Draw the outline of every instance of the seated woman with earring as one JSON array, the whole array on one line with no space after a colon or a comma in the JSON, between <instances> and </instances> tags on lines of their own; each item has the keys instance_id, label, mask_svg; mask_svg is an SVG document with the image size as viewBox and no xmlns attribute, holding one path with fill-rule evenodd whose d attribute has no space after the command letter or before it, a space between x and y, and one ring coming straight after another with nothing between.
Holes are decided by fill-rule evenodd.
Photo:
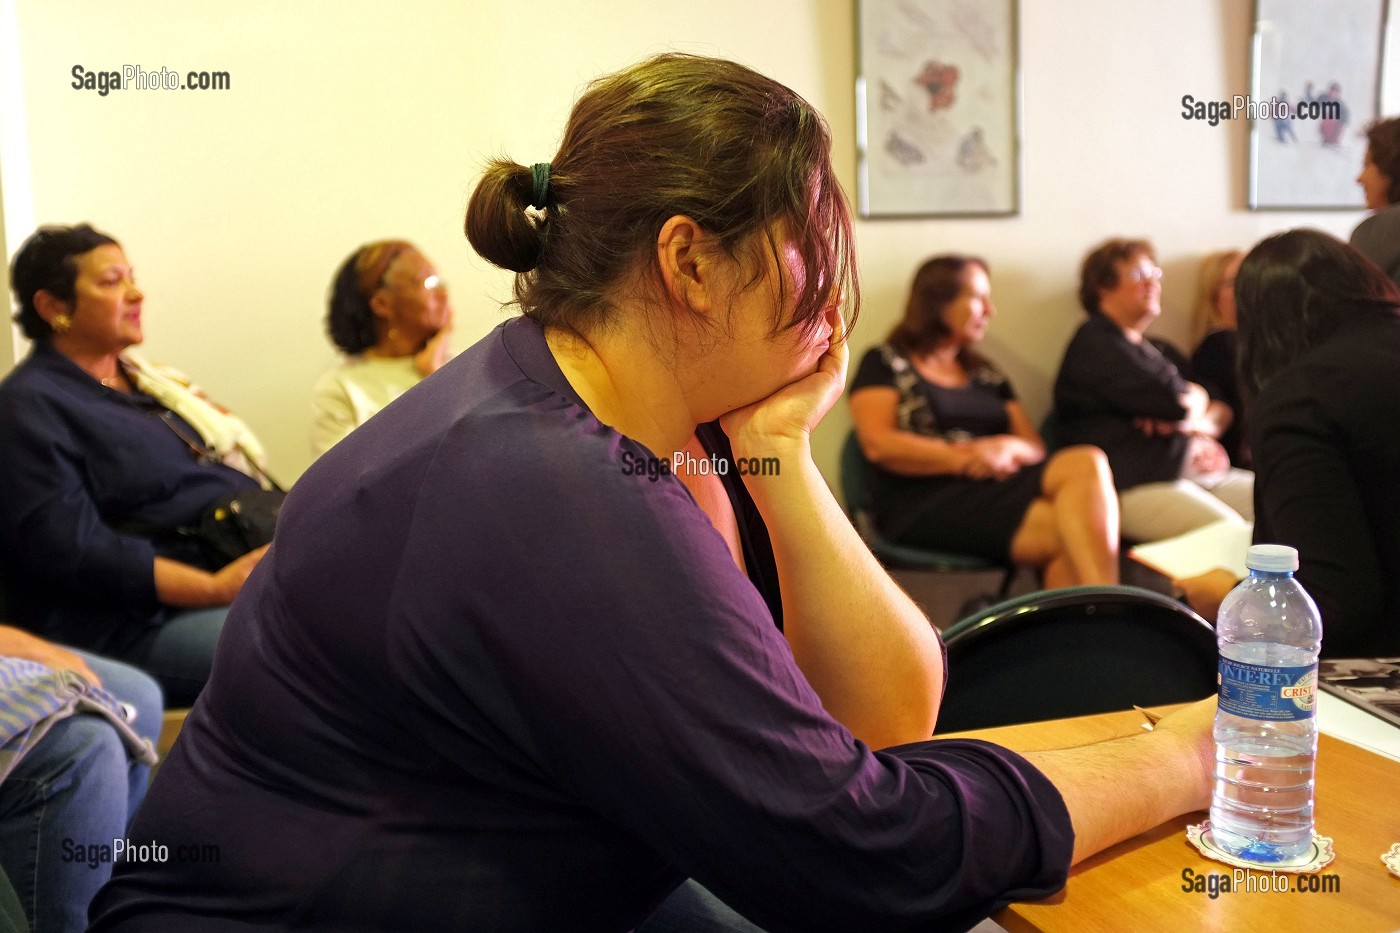
<instances>
[{"instance_id":1,"label":"seated woman with earring","mask_svg":"<svg viewBox=\"0 0 1400 933\"><path fill-rule=\"evenodd\" d=\"M227 608L264 553L260 547L230 561L211 552L197 531L211 505L261 487L263 450L244 422L208 400L175 372L152 365L127 351L143 341L143 295L120 243L88 226L41 228L22 245L13 262L11 278L19 308L17 321L34 348L0 385L0 550L15 621L43 637L125 661L155 676L172 706L190 706L207 679Z\"/></svg>"}]
</instances>

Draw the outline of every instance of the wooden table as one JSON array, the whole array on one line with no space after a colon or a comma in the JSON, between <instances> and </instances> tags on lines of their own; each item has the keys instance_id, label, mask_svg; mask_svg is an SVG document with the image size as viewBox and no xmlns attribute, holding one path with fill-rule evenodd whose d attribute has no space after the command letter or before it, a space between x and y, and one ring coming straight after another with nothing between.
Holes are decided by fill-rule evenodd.
<instances>
[{"instance_id":1,"label":"wooden table","mask_svg":"<svg viewBox=\"0 0 1400 933\"><path fill-rule=\"evenodd\" d=\"M1318 831L1333 838L1337 858L1320 875L1336 877L1340 891L1303 893L1292 886L1285 892L1263 889L1220 892L1216 898L1184 889L1183 872L1189 868L1196 876L1227 875L1233 884L1235 868L1203 858L1185 839L1185 828L1206 818L1204 813L1189 814L1105 851L1073 868L1065 889L1046 900L1013 904L993 917L1010 933L1119 933L1123 931L1221 931L1225 933L1277 933L1281 930L1333 930L1348 933L1391 933L1400 929L1400 880L1388 874L1379 856L1400 840L1400 763L1323 734L1319 739L1316 810ZM963 733L960 737L984 738L1022 752L1084 744L1139 732L1144 718L1130 711ZM1270 879L1268 871L1253 873L1256 882Z\"/></svg>"}]
</instances>

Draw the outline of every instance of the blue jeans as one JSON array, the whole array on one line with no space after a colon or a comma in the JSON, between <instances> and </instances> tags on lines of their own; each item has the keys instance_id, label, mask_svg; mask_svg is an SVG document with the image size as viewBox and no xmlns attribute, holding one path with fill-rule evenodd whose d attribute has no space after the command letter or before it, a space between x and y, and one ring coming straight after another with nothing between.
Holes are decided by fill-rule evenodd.
<instances>
[{"instance_id":1,"label":"blue jeans","mask_svg":"<svg viewBox=\"0 0 1400 933\"><path fill-rule=\"evenodd\" d=\"M635 933L764 933L764 931L735 912L695 881L687 880L648 918L636 929Z\"/></svg>"},{"instance_id":2,"label":"blue jeans","mask_svg":"<svg viewBox=\"0 0 1400 933\"><path fill-rule=\"evenodd\" d=\"M145 793L150 768L131 762L113 726L99 715L81 714L57 722L0 785L0 864L17 894L35 933L85 930L88 904L112 871L110 861L92 865L74 857L74 845L107 845L121 837ZM109 692L137 710L132 728L153 742L159 733L162 719L161 693L155 681L135 668L78 651Z\"/></svg>"},{"instance_id":3,"label":"blue jeans","mask_svg":"<svg viewBox=\"0 0 1400 933\"><path fill-rule=\"evenodd\" d=\"M164 693L166 704L171 708L191 707L210 675L214 653L228 610L227 605L183 612L173 617L164 624L153 628L130 648L120 654L120 659L139 668L157 679Z\"/></svg>"}]
</instances>

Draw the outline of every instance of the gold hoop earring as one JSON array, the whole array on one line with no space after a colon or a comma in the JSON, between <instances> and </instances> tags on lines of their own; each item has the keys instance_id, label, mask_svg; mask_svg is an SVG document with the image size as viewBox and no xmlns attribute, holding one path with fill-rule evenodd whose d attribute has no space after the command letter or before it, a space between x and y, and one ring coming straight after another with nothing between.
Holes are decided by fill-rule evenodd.
<instances>
[{"instance_id":1,"label":"gold hoop earring","mask_svg":"<svg viewBox=\"0 0 1400 933\"><path fill-rule=\"evenodd\" d=\"M68 314L61 313L54 316L51 326L52 330L58 335L64 335L71 329L72 319Z\"/></svg>"}]
</instances>

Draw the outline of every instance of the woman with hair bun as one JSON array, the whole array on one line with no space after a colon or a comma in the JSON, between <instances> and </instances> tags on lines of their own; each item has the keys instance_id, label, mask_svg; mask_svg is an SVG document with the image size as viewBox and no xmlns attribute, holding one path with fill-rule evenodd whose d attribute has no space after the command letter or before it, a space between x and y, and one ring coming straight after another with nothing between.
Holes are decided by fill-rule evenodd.
<instances>
[{"instance_id":1,"label":"woman with hair bun","mask_svg":"<svg viewBox=\"0 0 1400 933\"><path fill-rule=\"evenodd\" d=\"M1012 897L1041 897L1063 884L1070 862L1208 801L1211 702L1164 719L1153 733L1087 749L1019 755L981 742L931 741L945 674L937 633L864 548L813 462L809 434L843 392L846 357L842 296L857 304L849 207L833 176L826 123L792 90L733 62L670 53L592 82L577 103L551 163L491 163L467 206L467 238L486 259L513 271L520 316L507 321L316 461L289 498L272 555L233 610L207 696L192 713L131 835L219 845L219 864L123 863L92 909L93 930L286 929L621 933L639 928L689 875L750 921L705 900L727 929L839 931L967 926Z\"/></svg>"},{"instance_id":2,"label":"woman with hair bun","mask_svg":"<svg viewBox=\"0 0 1400 933\"><path fill-rule=\"evenodd\" d=\"M350 255L338 270L331 287L327 325L333 343L348 356L345 362L321 376L313 391L312 447L314 455L321 455L359 425L445 363L449 356L452 315L446 288L433 264L409 243L398 239L369 242Z\"/></svg>"}]
</instances>

